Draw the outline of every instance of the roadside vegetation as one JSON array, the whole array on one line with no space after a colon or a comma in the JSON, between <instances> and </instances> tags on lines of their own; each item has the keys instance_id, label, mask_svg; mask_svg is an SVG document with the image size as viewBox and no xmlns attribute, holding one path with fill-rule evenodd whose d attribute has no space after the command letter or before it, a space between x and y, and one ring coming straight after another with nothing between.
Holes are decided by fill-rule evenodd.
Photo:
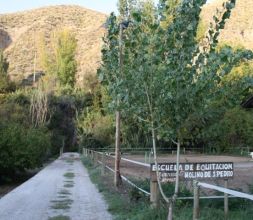
<instances>
[{"instance_id":1,"label":"roadside vegetation","mask_svg":"<svg viewBox=\"0 0 253 220\"><path fill-rule=\"evenodd\" d=\"M219 45L215 39L210 53L203 55L207 61L207 65L201 66L196 63L194 69L188 68L193 57L196 46L205 37L203 23L198 17L201 10L196 6L196 11L185 10L180 12L180 1L172 1L161 0L159 10L153 5L152 1L125 1L121 0L119 5L121 13L118 17L112 14L107 21L108 34L104 39L104 47L102 51L102 66L98 72L98 77L91 73L86 75L81 86L75 89L76 79L77 63L75 59L76 41L75 36L70 30L65 30L54 33L51 37L52 45L46 45L44 34L39 38L40 49L38 57L44 72L40 79L34 83L32 88L11 81L7 75L9 64L1 51L0 56L0 114L1 118L0 127L0 170L2 181L20 172L41 166L46 159L59 153L59 148L63 147L65 151L79 150L83 147L92 148L114 147L114 132L115 126L114 111L120 108L122 115L121 140L123 148L150 148L152 144L152 122L156 128L156 137L157 147L175 147L172 140L177 141L180 130L180 142L184 147L205 148L205 152L241 154L252 148L253 144L252 134L253 128L252 110L245 110L239 105L252 94L252 52L243 48L232 48L227 45ZM119 23L124 20L131 20L128 28L123 32L122 45L124 61L119 67ZM190 22L187 27L181 26L180 19L187 19L192 13L196 13L196 20ZM187 37L180 40L171 38L172 29L178 36L187 30ZM198 69L203 72L203 77L197 80L192 71L198 74ZM170 56L167 52L174 51L177 55ZM181 56L184 60L179 60L176 56ZM131 6L126 10L125 3ZM120 106L116 103L120 97ZM150 106L153 110L151 115ZM201 1L200 5L206 1Z\"/></svg>"},{"instance_id":2,"label":"roadside vegetation","mask_svg":"<svg viewBox=\"0 0 253 220\"><path fill-rule=\"evenodd\" d=\"M115 111L120 109L121 115L121 148L152 148L152 120L156 133L157 148L166 147L176 148L175 141L187 148L199 148L208 153L225 154L232 154L247 156L248 151L252 150L253 142L252 138L253 124L252 109L243 109L240 105L252 95L253 75L252 51L239 47L232 47L218 42L218 36L229 16L227 13L221 23L217 24L217 29L211 28L210 32L213 42L209 42L210 47L206 53L201 53L207 27L203 27L203 22L199 19L200 7L206 1L201 1L190 10L186 2L181 12L179 1L161 0L157 9L151 1L125 1L121 0L119 5L123 14L116 16L112 13L107 22L108 34L104 39L104 47L102 51L102 66L98 72L98 80L91 76L89 88L93 95L93 104L79 112L76 123L80 145L87 148L97 148L114 147ZM119 27L122 20L130 21L129 26L123 30L122 45L123 64L119 64ZM199 59L195 66L191 63L198 52ZM231 12L233 3L230 2L227 10ZM192 22L192 13L196 14L196 19ZM219 21L221 15L214 15ZM132 6L125 8L124 3ZM185 38L180 39L185 32Z\"/></svg>"},{"instance_id":3,"label":"roadside vegetation","mask_svg":"<svg viewBox=\"0 0 253 220\"><path fill-rule=\"evenodd\" d=\"M58 156L61 148L65 151L78 151L78 141L76 129L76 115L85 108L93 104L93 95L88 92L88 88L74 89L77 67L75 58L76 42L75 35L68 30L63 30L54 34L52 48L46 48L41 39L41 50L39 54L39 59L44 67L44 74L33 82L33 87L26 87L20 82L12 82L7 74L9 65L2 51L0 53L0 153L0 184L12 182L29 172L41 167L49 158Z\"/></svg>"},{"instance_id":4,"label":"roadside vegetation","mask_svg":"<svg viewBox=\"0 0 253 220\"><path fill-rule=\"evenodd\" d=\"M104 39L104 46L102 52L102 65L98 72L99 79L109 98L102 113L106 111L116 115L115 123L116 131L115 164L119 164L119 144L121 141L123 148L134 136L136 144L143 146L148 139L148 147L153 149L155 163L157 163L156 156L157 148L164 144L177 150L177 164L179 163L180 151L182 146L208 149L212 152L219 154L224 153L238 153L242 156L244 151L248 157L252 144L251 132L253 128L252 110L246 110L241 107L242 102L252 96L253 81L252 68L253 52L244 48L234 48L228 45L219 45L219 37L235 6L235 0L226 0L221 10L217 10L213 16L213 20L204 35L200 17L201 9L207 0L191 1L179 1L161 0L157 8L152 1L141 1L119 0L119 15L111 14L107 21L107 35ZM174 195L166 194L158 177L158 186L162 197L166 202L169 210L168 219L172 219L172 210L179 192L179 170L177 170ZM114 167L117 172L115 176L115 185L118 186L120 181L118 168ZM126 130L136 132L124 136ZM123 128L119 131L121 122ZM137 135L143 135L140 139Z\"/></svg>"},{"instance_id":5,"label":"roadside vegetation","mask_svg":"<svg viewBox=\"0 0 253 220\"><path fill-rule=\"evenodd\" d=\"M95 149L100 148L114 147L115 140L115 111L121 111L121 131L120 140L123 148L156 148L167 147L204 148L207 153L246 155L253 145L253 124L252 109L243 109L240 104L253 95L253 52L245 48L219 44L218 37L234 7L235 0L227 0L223 10L214 15L213 25L205 32L207 28L200 18L201 8L207 1L159 0L159 7L155 6L152 0L119 0L119 16L112 13L107 20L107 34L104 38L104 44L102 52L102 64L96 75L90 73L85 75L82 86L77 87L76 76L78 64L75 59L77 43L75 35L69 30L63 30L51 35L51 45L46 44L46 36L41 35L38 58L43 68L43 73L39 79L34 81L32 88L10 81L7 73L9 65L2 51L0 56L0 183L10 181L21 173L41 167L48 158L58 155L61 147L65 151L81 151L82 147ZM133 202L130 195L119 196L108 186L102 183L96 169L92 169L91 176L108 198L112 212L121 213L118 219L163 219L166 214L166 205L162 205L160 209L151 212L148 201L142 197ZM176 204L175 218L187 219L191 217L191 203ZM220 211L211 209L207 203L203 206L218 220ZM249 205L245 205L245 220L251 214L246 209ZM231 212L231 219L241 212L235 210ZM65 188L73 187L72 182L66 182ZM66 179L74 178L67 173ZM119 29L124 24L123 30ZM165 187L165 193L169 192Z\"/></svg>"},{"instance_id":6,"label":"roadside vegetation","mask_svg":"<svg viewBox=\"0 0 253 220\"><path fill-rule=\"evenodd\" d=\"M108 204L108 211L113 215L115 220L123 220L127 219L136 220L163 220L167 218L167 206L161 198L159 208L151 208L150 205L149 198L137 190L125 183L120 188L116 189L113 185L113 174L109 170L105 176L101 176L101 167L94 165L90 159L83 157L82 161L84 165L88 170L90 177L92 181L103 195ZM229 201L229 219L232 220L251 219L253 215L253 204L250 200L235 198L231 198ZM221 199L214 199L212 200L200 200L200 209L204 211L200 213L200 220L224 220L224 201ZM178 220L192 220L193 204L192 200L177 200L176 203L173 219ZM134 182L143 189L149 191L149 181L141 180L135 180ZM174 184L164 184L164 190L166 194L174 194ZM180 192L179 196L185 197L192 196L192 194L189 190L185 189Z\"/></svg>"}]
</instances>

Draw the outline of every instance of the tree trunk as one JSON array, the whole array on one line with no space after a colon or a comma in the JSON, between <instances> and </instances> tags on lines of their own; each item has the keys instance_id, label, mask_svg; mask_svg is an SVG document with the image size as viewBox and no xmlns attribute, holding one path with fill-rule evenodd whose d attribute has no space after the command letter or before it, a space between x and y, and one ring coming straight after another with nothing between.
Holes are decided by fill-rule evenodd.
<instances>
[{"instance_id":1,"label":"tree trunk","mask_svg":"<svg viewBox=\"0 0 253 220\"><path fill-rule=\"evenodd\" d=\"M171 201L170 200L169 207L168 220L172 220L173 218L173 207L174 205L179 192L179 172L180 156L180 150L181 144L179 140L178 139L177 146L177 152L176 167L177 167L176 176L175 189L174 194Z\"/></svg>"},{"instance_id":2,"label":"tree trunk","mask_svg":"<svg viewBox=\"0 0 253 220\"><path fill-rule=\"evenodd\" d=\"M175 200L177 196L179 191L179 171L180 155L180 145L181 147L180 142L178 139L177 146L177 154L176 165L177 169L176 173L176 177L175 190L174 198Z\"/></svg>"},{"instance_id":3,"label":"tree trunk","mask_svg":"<svg viewBox=\"0 0 253 220\"><path fill-rule=\"evenodd\" d=\"M120 166L120 112L118 111L116 111L116 125L115 142L115 169L114 180L114 184L117 188L121 183Z\"/></svg>"},{"instance_id":4,"label":"tree trunk","mask_svg":"<svg viewBox=\"0 0 253 220\"><path fill-rule=\"evenodd\" d=\"M169 206L168 215L167 220L172 220L173 218L173 203L171 202L170 201Z\"/></svg>"},{"instance_id":5,"label":"tree trunk","mask_svg":"<svg viewBox=\"0 0 253 220\"><path fill-rule=\"evenodd\" d=\"M118 109L116 112L116 124L115 143L115 169L114 184L117 188L122 182L121 183L120 167L120 119L121 117L120 112ZM123 37L123 27L121 22L120 24L119 41L119 58L118 63L119 61L119 67L120 75L122 78L123 72L123 47L122 43ZM120 101L118 97L117 100L117 107L119 107Z\"/></svg>"}]
</instances>

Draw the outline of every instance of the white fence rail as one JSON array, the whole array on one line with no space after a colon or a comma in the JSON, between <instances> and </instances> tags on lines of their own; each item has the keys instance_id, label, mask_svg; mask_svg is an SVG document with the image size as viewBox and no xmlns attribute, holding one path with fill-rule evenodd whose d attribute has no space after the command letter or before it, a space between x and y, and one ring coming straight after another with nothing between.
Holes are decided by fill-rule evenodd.
<instances>
[{"instance_id":1,"label":"white fence rail","mask_svg":"<svg viewBox=\"0 0 253 220\"><path fill-rule=\"evenodd\" d=\"M224 219L228 219L228 199L229 195L236 197L252 200L253 202L253 195L248 194L233 190L227 188L227 182L225 182L225 188L223 187L218 186L206 183L195 181L194 182L194 195L193 214L193 220L198 220L200 216L200 212L199 201L200 197L199 196L199 188L202 187L209 189L210 189L225 193L224 194Z\"/></svg>"},{"instance_id":2,"label":"white fence rail","mask_svg":"<svg viewBox=\"0 0 253 220\"><path fill-rule=\"evenodd\" d=\"M150 193L143 189L139 187L131 181L125 177L126 176L121 175L121 178L126 182L135 188L142 192L148 196L150 196ZM106 165L105 167L112 172L115 173L115 170L110 167ZM101 161L98 161L98 163L103 164Z\"/></svg>"},{"instance_id":3,"label":"white fence rail","mask_svg":"<svg viewBox=\"0 0 253 220\"><path fill-rule=\"evenodd\" d=\"M194 182L194 197L178 197L177 199L181 200L188 199L192 199L194 200L193 211L193 220L198 220L199 218L199 200L202 199L219 199L224 198L224 209L225 219L227 219L228 213L228 198L235 198L237 197L252 200L253 202L253 195L248 194L233 190L227 188L227 180L225 180L225 188L223 187L218 186L206 183L195 181ZM115 160L115 156L111 155L105 154L105 152L99 152L87 149L83 149L83 154L86 156L90 156L95 162L95 160L105 168L106 168L112 172L115 172L115 170L105 164L104 157L109 157ZM156 204L157 202L158 195L157 186L154 185L154 182L150 181L150 193L145 190L139 187L134 183L125 177L126 176L121 175L122 179L133 187L144 193L145 195L150 196L150 199L151 203ZM200 197L199 194L199 188L201 187L218 191L224 193L224 196L208 196ZM150 164L132 160L122 157L121 160L124 161L141 166L143 167L150 168ZM98 156L99 154L102 158L103 159L99 160Z\"/></svg>"},{"instance_id":4,"label":"white fence rail","mask_svg":"<svg viewBox=\"0 0 253 220\"><path fill-rule=\"evenodd\" d=\"M233 190L225 188L222 187L209 184L205 183L199 182L197 184L202 187L215 190L231 195L232 195L236 197L244 198L246 199L253 200L253 195L248 194Z\"/></svg>"}]
</instances>

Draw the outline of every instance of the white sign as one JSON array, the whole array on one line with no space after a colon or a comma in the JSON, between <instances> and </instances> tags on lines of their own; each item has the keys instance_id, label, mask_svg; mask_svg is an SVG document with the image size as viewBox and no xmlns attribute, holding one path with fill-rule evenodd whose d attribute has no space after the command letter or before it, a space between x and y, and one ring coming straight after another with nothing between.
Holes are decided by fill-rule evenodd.
<instances>
[{"instance_id":1,"label":"white sign","mask_svg":"<svg viewBox=\"0 0 253 220\"><path fill-rule=\"evenodd\" d=\"M180 163L179 166L179 177L188 180L193 179L214 178L224 179L233 178L234 174L234 166L233 162L213 162L209 163ZM159 171L159 175L161 179L168 179L175 178L177 167L176 163L160 163L156 166L155 164L151 164L151 171L154 172L157 170Z\"/></svg>"}]
</instances>

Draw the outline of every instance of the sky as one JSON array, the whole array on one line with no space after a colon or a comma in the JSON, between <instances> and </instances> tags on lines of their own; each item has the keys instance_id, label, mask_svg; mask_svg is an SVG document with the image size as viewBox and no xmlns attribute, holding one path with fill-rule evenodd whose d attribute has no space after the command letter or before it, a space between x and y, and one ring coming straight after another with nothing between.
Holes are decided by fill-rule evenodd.
<instances>
[{"instance_id":1,"label":"sky","mask_svg":"<svg viewBox=\"0 0 253 220\"><path fill-rule=\"evenodd\" d=\"M117 0L0 0L0 13L7 13L20 11L37 8L44 6L59 5L65 4L72 5L79 5L81 6L108 14L112 11L116 11L117 7Z\"/></svg>"},{"instance_id":2,"label":"sky","mask_svg":"<svg viewBox=\"0 0 253 220\"><path fill-rule=\"evenodd\" d=\"M44 6L57 5L65 4L78 5L108 14L113 11L117 12L117 1L119 0L0 0L0 14L4 13L8 13L20 11L37 8ZM207 0L210 1L214 1L212 0Z\"/></svg>"}]
</instances>

